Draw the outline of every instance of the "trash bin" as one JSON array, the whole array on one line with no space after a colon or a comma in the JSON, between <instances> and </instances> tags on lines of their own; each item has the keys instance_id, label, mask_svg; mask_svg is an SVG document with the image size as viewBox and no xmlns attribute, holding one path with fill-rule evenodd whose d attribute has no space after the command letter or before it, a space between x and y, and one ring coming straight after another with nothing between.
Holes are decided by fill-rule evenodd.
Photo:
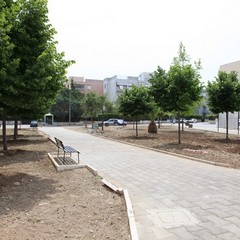
<instances>
[{"instance_id":1,"label":"trash bin","mask_svg":"<svg viewBox=\"0 0 240 240\"><path fill-rule=\"evenodd\" d=\"M109 123L105 123L105 127L109 127Z\"/></svg>"}]
</instances>

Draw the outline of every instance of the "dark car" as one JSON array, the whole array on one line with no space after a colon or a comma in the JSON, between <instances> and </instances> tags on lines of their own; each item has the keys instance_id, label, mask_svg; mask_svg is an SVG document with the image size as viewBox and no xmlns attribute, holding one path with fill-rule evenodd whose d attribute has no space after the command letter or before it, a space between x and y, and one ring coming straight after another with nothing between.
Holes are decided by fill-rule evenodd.
<instances>
[{"instance_id":1,"label":"dark car","mask_svg":"<svg viewBox=\"0 0 240 240\"><path fill-rule=\"evenodd\" d=\"M32 120L30 123L30 127L38 127L38 122L36 120Z\"/></svg>"},{"instance_id":2,"label":"dark car","mask_svg":"<svg viewBox=\"0 0 240 240\"><path fill-rule=\"evenodd\" d=\"M127 124L123 119L119 119L114 118L110 119L106 121L104 121L104 125L106 126L110 126L123 125L127 125Z\"/></svg>"}]
</instances>

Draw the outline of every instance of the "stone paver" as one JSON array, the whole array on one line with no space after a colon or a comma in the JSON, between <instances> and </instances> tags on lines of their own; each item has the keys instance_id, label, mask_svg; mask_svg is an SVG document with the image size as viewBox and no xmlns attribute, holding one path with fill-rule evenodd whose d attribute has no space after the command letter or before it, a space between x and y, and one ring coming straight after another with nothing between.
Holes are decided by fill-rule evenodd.
<instances>
[{"instance_id":1,"label":"stone paver","mask_svg":"<svg viewBox=\"0 0 240 240\"><path fill-rule=\"evenodd\" d=\"M101 176L116 185L123 188L128 189L131 198L140 240L147 240L210 239L240 239L240 171L211 165L161 153L112 141L87 134L71 131L70 128L54 127L44 127L40 129L52 138L56 136L66 144L80 150L80 161L84 164L89 164L98 170Z\"/></svg>"}]
</instances>

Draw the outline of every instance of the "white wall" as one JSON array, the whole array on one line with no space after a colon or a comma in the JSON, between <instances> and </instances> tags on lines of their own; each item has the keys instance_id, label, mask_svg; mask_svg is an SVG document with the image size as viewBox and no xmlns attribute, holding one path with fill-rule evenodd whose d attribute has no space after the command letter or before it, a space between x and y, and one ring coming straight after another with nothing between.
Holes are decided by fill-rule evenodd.
<instances>
[{"instance_id":1,"label":"white wall","mask_svg":"<svg viewBox=\"0 0 240 240\"><path fill-rule=\"evenodd\" d=\"M229 129L237 129L238 127L238 112L233 112L235 113L229 113ZM219 114L219 127L222 128L226 128L226 113L223 113Z\"/></svg>"}]
</instances>

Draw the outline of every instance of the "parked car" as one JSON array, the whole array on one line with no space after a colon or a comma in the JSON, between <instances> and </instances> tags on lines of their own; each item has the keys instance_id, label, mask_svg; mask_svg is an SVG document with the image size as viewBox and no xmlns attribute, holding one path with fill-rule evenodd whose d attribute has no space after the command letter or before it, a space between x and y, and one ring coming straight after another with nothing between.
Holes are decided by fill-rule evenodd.
<instances>
[{"instance_id":1,"label":"parked car","mask_svg":"<svg viewBox=\"0 0 240 240\"><path fill-rule=\"evenodd\" d=\"M197 123L197 119L193 118L191 119L186 121L186 122L191 123Z\"/></svg>"},{"instance_id":2,"label":"parked car","mask_svg":"<svg viewBox=\"0 0 240 240\"><path fill-rule=\"evenodd\" d=\"M187 120L184 118L180 118L180 119L180 123L186 123ZM176 123L178 123L179 121L178 119L176 119Z\"/></svg>"},{"instance_id":3,"label":"parked car","mask_svg":"<svg viewBox=\"0 0 240 240\"><path fill-rule=\"evenodd\" d=\"M38 127L38 122L36 120L32 120L30 123L30 127Z\"/></svg>"},{"instance_id":4,"label":"parked car","mask_svg":"<svg viewBox=\"0 0 240 240\"><path fill-rule=\"evenodd\" d=\"M123 125L127 125L127 121L126 123L123 119L119 119L113 118L111 119L110 119L106 121L104 121L104 125L106 126L110 126Z\"/></svg>"}]
</instances>

